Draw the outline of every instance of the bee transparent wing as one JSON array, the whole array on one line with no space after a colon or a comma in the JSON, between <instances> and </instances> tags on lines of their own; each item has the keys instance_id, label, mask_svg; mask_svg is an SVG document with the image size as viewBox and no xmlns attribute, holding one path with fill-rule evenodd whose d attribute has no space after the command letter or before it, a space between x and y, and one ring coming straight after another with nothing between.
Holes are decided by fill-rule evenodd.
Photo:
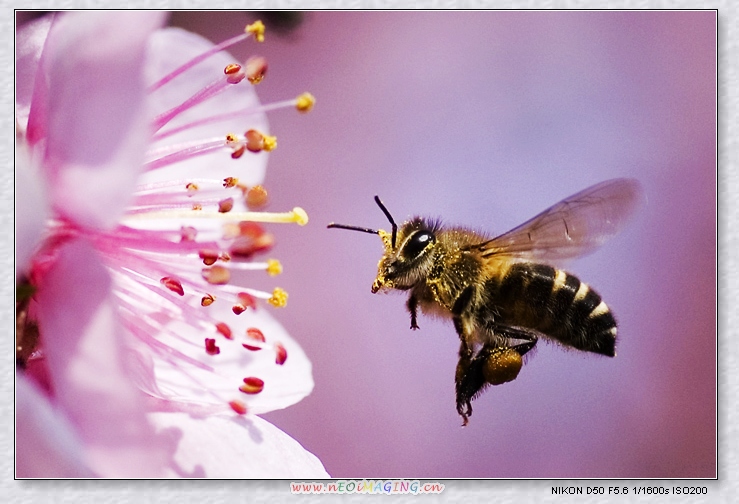
<instances>
[{"instance_id":1,"label":"bee transparent wing","mask_svg":"<svg viewBox=\"0 0 739 504\"><path fill-rule=\"evenodd\" d=\"M525 260L546 262L571 258L588 254L600 246L608 239L620 231L645 199L639 181L632 179L613 179L593 186L571 196L554 205L521 225L492 239L468 248L477 251L484 257L502 256L513 257Z\"/></svg>"}]
</instances>

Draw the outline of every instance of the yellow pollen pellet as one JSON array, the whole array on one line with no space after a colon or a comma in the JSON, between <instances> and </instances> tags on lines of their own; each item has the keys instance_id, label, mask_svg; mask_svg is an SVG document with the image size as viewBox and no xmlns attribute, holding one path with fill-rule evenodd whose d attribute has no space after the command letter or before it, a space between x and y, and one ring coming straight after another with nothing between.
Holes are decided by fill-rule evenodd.
<instances>
[{"instance_id":1,"label":"yellow pollen pellet","mask_svg":"<svg viewBox=\"0 0 739 504\"><path fill-rule=\"evenodd\" d=\"M263 150L268 152L274 150L277 146L277 140L276 136L264 135L262 148Z\"/></svg>"},{"instance_id":2,"label":"yellow pollen pellet","mask_svg":"<svg viewBox=\"0 0 739 504\"><path fill-rule=\"evenodd\" d=\"M302 113L306 113L310 111L313 107L315 103L315 97L310 93L306 92L299 95L296 99L296 109Z\"/></svg>"},{"instance_id":3,"label":"yellow pollen pellet","mask_svg":"<svg viewBox=\"0 0 739 504\"><path fill-rule=\"evenodd\" d=\"M274 276L278 275L282 273L282 265L278 260L274 259L268 259L267 264L266 270L269 276Z\"/></svg>"},{"instance_id":4,"label":"yellow pollen pellet","mask_svg":"<svg viewBox=\"0 0 739 504\"><path fill-rule=\"evenodd\" d=\"M276 307L286 307L288 295L286 291L278 287L276 287L273 291L272 295L267 301L272 305Z\"/></svg>"},{"instance_id":5,"label":"yellow pollen pellet","mask_svg":"<svg viewBox=\"0 0 739 504\"><path fill-rule=\"evenodd\" d=\"M260 19L245 27L245 32L249 33L254 35L254 39L258 42L263 42L264 40L265 26Z\"/></svg>"}]
</instances>

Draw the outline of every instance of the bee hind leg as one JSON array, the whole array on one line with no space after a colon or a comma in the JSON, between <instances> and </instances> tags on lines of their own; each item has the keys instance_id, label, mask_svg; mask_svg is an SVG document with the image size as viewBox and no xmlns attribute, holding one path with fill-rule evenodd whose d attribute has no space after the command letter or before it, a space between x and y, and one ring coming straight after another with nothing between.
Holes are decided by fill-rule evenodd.
<instances>
[{"instance_id":1,"label":"bee hind leg","mask_svg":"<svg viewBox=\"0 0 739 504\"><path fill-rule=\"evenodd\" d=\"M522 357L535 347L539 337L534 332L506 326L497 325L496 335L505 339L505 343L486 343L473 358L464 341L460 349L460 358L457 366L456 381L456 393L457 411L463 419L463 426L467 424L472 412L471 402L475 399L490 385L497 385L514 380L517 376L523 364ZM513 345L512 340L524 341Z\"/></svg>"},{"instance_id":2,"label":"bee hind leg","mask_svg":"<svg viewBox=\"0 0 739 504\"><path fill-rule=\"evenodd\" d=\"M457 365L455 378L456 386L456 406L458 414L463 418L463 426L468 425L468 419L472 412L471 400L474 394L469 393L470 386L466 378L469 374L470 367L472 363L471 352L464 340L461 344L459 352L459 360Z\"/></svg>"}]
</instances>

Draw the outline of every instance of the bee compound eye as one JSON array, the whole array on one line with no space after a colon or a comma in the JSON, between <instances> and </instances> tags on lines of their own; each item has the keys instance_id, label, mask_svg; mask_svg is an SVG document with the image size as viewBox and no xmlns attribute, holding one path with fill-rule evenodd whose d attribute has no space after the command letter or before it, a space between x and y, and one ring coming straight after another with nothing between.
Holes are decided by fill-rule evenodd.
<instances>
[{"instance_id":1,"label":"bee compound eye","mask_svg":"<svg viewBox=\"0 0 739 504\"><path fill-rule=\"evenodd\" d=\"M436 239L430 231L418 231L409 239L404 248L403 255L409 258L415 258L430 244Z\"/></svg>"}]
</instances>

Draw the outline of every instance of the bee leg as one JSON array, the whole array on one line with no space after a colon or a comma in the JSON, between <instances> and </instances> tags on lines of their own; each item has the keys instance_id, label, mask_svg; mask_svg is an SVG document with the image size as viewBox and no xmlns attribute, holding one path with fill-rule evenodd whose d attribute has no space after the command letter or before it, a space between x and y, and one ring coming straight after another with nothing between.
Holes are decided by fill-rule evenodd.
<instances>
[{"instance_id":1,"label":"bee leg","mask_svg":"<svg viewBox=\"0 0 739 504\"><path fill-rule=\"evenodd\" d=\"M528 330L509 326L493 322L492 320L485 323L485 328L492 333L507 340L521 340L525 343L510 346L510 348L514 349L522 356L534 348L538 340L538 336L535 332Z\"/></svg>"},{"instance_id":2,"label":"bee leg","mask_svg":"<svg viewBox=\"0 0 739 504\"><path fill-rule=\"evenodd\" d=\"M407 302L407 307L410 313L411 319L411 324L410 328L413 330L419 329L419 326L417 324L417 312L418 300L414 294L411 294Z\"/></svg>"},{"instance_id":3,"label":"bee leg","mask_svg":"<svg viewBox=\"0 0 739 504\"><path fill-rule=\"evenodd\" d=\"M523 363L522 357L536 346L538 339L536 332L495 323L490 321L483 326L497 337L494 342L486 343L473 358L464 341L460 349L460 359L457 367L456 382L456 392L457 410L463 419L464 425L468 424L468 418L472 413L471 402L477 397L490 385L499 385L514 380L517 376ZM522 341L522 343L512 344L516 341Z\"/></svg>"},{"instance_id":4,"label":"bee leg","mask_svg":"<svg viewBox=\"0 0 739 504\"><path fill-rule=\"evenodd\" d=\"M465 341L462 341L459 352L459 360L457 365L455 377L456 387L456 405L458 414L463 418L463 426L468 425L468 418L472 413L471 401L472 395L468 394L465 384L466 378L469 373L469 369L472 362L471 353Z\"/></svg>"},{"instance_id":5,"label":"bee leg","mask_svg":"<svg viewBox=\"0 0 739 504\"><path fill-rule=\"evenodd\" d=\"M460 357L462 357L463 351L467 359L471 359L472 351L469 347L468 342L468 338L470 335L466 333L462 316L469 305L474 292L474 286L467 286L455 301L452 310L454 327L462 343L462 347L460 350Z\"/></svg>"}]
</instances>

